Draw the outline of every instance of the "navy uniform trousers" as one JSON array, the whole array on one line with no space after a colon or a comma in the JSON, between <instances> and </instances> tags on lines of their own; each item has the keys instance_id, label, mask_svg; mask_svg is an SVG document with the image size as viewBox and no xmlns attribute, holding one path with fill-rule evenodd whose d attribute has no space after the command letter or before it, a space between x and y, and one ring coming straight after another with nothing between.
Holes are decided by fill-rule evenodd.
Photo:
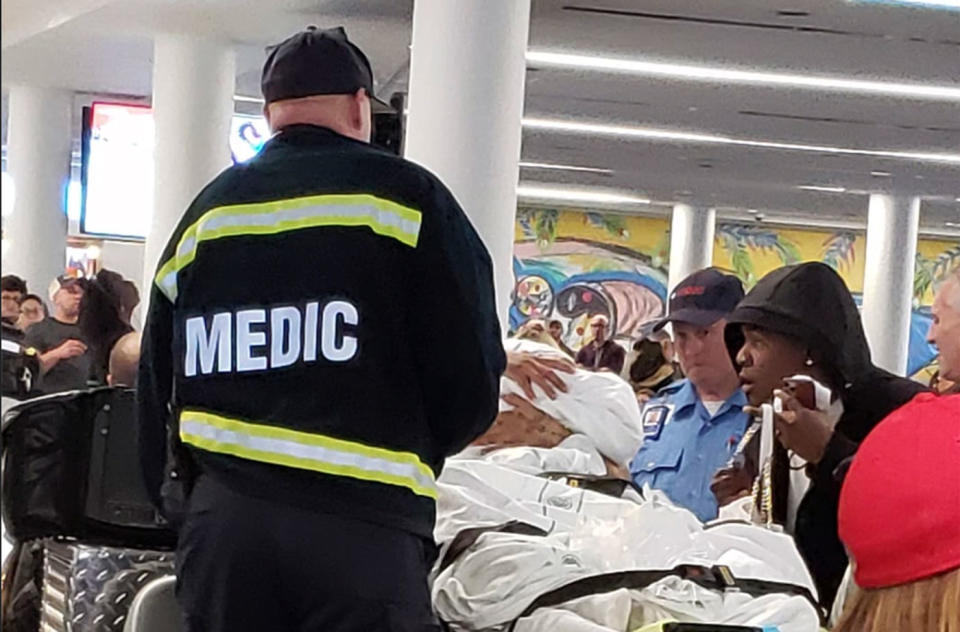
<instances>
[{"instance_id":1,"label":"navy uniform trousers","mask_svg":"<svg viewBox=\"0 0 960 632\"><path fill-rule=\"evenodd\" d=\"M204 475L195 483L180 534L177 559L177 593L188 632L361 632L437 632L442 630L432 610L427 581L434 544L408 532L274 502L237 493Z\"/></svg>"}]
</instances>

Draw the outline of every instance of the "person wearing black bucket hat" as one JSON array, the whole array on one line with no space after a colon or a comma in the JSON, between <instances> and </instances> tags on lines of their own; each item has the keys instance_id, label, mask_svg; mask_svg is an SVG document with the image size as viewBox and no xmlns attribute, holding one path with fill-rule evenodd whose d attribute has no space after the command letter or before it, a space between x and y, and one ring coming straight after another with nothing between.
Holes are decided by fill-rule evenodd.
<instances>
[{"instance_id":1,"label":"person wearing black bucket hat","mask_svg":"<svg viewBox=\"0 0 960 632\"><path fill-rule=\"evenodd\" d=\"M724 337L726 318L743 296L743 287L737 278L714 269L705 269L688 276L670 294L668 315L653 326L658 332L671 322L677 354L686 379L670 384L645 404L642 413L644 441L630 465L631 477L638 486L648 485L665 493L675 504L688 508L704 521L716 519L718 508L716 500L709 487L714 472L729 460L747 427L748 417L742 410L746 400L739 388L737 377Z\"/></svg>"},{"instance_id":2,"label":"person wearing black bucket hat","mask_svg":"<svg viewBox=\"0 0 960 632\"><path fill-rule=\"evenodd\" d=\"M891 374L873 365L857 306L841 277L826 264L811 262L779 268L762 278L729 316L727 327L745 339L736 356L742 387L753 408L770 400L776 392L783 402L785 411L775 417L778 444L774 454L774 520L792 532L818 588L821 604L829 610L848 562L837 532L837 512L842 474L863 439L881 419L925 389L918 383ZM806 409L783 381L795 375L808 375L832 390L833 401L828 411ZM746 489L753 477L726 469L718 474L714 484L721 504Z\"/></svg>"},{"instance_id":3,"label":"person wearing black bucket hat","mask_svg":"<svg viewBox=\"0 0 960 632\"><path fill-rule=\"evenodd\" d=\"M171 520L179 523L177 592L189 632L438 630L426 580L435 554L436 478L445 460L483 433L497 415L500 377L506 365L494 296L492 264L484 245L450 191L428 170L370 145L373 75L367 58L341 28L322 30L311 27L269 49L261 80L266 116L274 135L251 161L228 168L197 196L166 246L153 284L138 381L140 453L146 486ZM445 345L431 344L438 321L445 324Z\"/></svg>"}]
</instances>

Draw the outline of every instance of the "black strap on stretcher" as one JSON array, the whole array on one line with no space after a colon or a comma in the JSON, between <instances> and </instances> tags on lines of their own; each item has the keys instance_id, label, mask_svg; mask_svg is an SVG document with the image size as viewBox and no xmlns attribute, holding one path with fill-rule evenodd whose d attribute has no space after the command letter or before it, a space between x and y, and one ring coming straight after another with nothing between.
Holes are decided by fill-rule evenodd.
<instances>
[{"instance_id":1,"label":"black strap on stretcher","mask_svg":"<svg viewBox=\"0 0 960 632\"><path fill-rule=\"evenodd\" d=\"M609 476L600 476L568 473L562 472L546 472L537 476L549 480L562 483L570 487L587 490L618 498L622 497L624 491L628 488L632 489L642 496L642 490L633 481Z\"/></svg>"},{"instance_id":2,"label":"black strap on stretcher","mask_svg":"<svg viewBox=\"0 0 960 632\"><path fill-rule=\"evenodd\" d=\"M811 593L807 588L793 584L755 579L735 578L727 566L706 567L695 565L680 565L670 570L639 570L610 573L582 578L543 594L534 600L511 624L509 631L513 631L518 620L531 614L540 608L557 606L578 598L611 592L620 589L642 589L663 579L672 576L691 581L707 589L721 591L739 591L755 597L771 594L786 594L804 597L813 605L820 619L821 625L826 625L826 617Z\"/></svg>"},{"instance_id":3,"label":"black strap on stretcher","mask_svg":"<svg viewBox=\"0 0 960 632\"><path fill-rule=\"evenodd\" d=\"M465 551L475 543L480 536L486 533L506 533L537 536L545 536L549 533L541 528L516 520L493 526L463 529L457 533L444 553L438 567L438 573L443 571L449 566Z\"/></svg>"}]
</instances>

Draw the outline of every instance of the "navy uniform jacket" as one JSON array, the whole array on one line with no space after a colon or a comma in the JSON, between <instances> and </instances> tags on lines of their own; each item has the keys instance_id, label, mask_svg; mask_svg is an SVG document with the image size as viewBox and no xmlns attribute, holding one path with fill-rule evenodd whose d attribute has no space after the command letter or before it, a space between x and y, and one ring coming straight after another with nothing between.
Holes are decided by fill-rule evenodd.
<instances>
[{"instance_id":1,"label":"navy uniform jacket","mask_svg":"<svg viewBox=\"0 0 960 632\"><path fill-rule=\"evenodd\" d=\"M487 251L453 196L434 175L411 162L321 127L295 124L280 131L252 161L226 169L196 197L171 237L158 266L145 328L138 388L141 455L147 484L159 503L169 427L195 467L237 491L371 521L431 537L435 517L436 479L444 460L484 432L497 414L500 376L506 366L495 305L491 262Z\"/></svg>"},{"instance_id":2,"label":"navy uniform jacket","mask_svg":"<svg viewBox=\"0 0 960 632\"><path fill-rule=\"evenodd\" d=\"M644 434L644 443L630 464L631 477L639 487L646 484L667 494L674 503L690 510L702 521L716 519L718 511L717 501L709 486L714 473L725 466L734 452L750 421L741 408L748 403L746 397L738 388L712 417L700 400L693 385L687 378L666 387L645 404L642 414Z\"/></svg>"}]
</instances>

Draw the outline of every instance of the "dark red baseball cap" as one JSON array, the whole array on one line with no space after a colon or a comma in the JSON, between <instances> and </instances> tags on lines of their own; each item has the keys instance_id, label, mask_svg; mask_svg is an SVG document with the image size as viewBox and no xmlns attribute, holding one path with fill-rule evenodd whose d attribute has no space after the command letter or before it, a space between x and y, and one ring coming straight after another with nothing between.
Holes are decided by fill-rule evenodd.
<instances>
[{"instance_id":1,"label":"dark red baseball cap","mask_svg":"<svg viewBox=\"0 0 960 632\"><path fill-rule=\"evenodd\" d=\"M709 268L693 273L678 284L670 294L668 315L655 324L653 331L657 332L670 323L686 323L701 327L709 326L730 314L744 297L744 290L740 279L735 276L724 273L714 268Z\"/></svg>"}]
</instances>

